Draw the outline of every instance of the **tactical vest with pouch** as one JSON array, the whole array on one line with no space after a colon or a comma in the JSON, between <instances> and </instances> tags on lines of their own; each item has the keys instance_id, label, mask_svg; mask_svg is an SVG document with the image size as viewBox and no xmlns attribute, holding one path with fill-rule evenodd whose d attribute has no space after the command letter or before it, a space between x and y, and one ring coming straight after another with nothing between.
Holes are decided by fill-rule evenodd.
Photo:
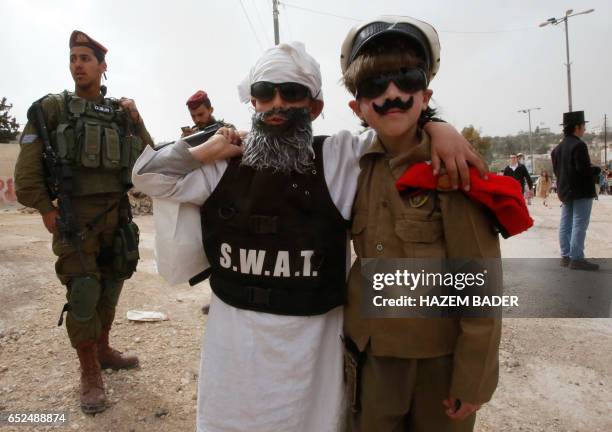
<instances>
[{"instance_id":1,"label":"tactical vest with pouch","mask_svg":"<svg viewBox=\"0 0 612 432\"><path fill-rule=\"evenodd\" d=\"M72 172L72 196L83 196L104 193L122 193L131 187L131 176L132 168L143 147L143 140L129 132L127 113L120 109L117 101L108 97L98 102L88 101L66 91L60 94L53 94L48 96L58 105L60 114L59 123L56 129L50 133L51 142L62 165L69 166Z\"/></svg>"},{"instance_id":2,"label":"tactical vest with pouch","mask_svg":"<svg viewBox=\"0 0 612 432\"><path fill-rule=\"evenodd\" d=\"M269 169L256 170L251 167L242 165L240 158L232 159L219 183L201 209L203 245L211 266L210 284L213 291L224 302L238 308L277 314L301 316L322 314L345 303L346 297L347 231L348 225L332 201L323 173L322 146L325 137L315 137L315 166L304 174L285 174Z\"/></svg>"}]
</instances>

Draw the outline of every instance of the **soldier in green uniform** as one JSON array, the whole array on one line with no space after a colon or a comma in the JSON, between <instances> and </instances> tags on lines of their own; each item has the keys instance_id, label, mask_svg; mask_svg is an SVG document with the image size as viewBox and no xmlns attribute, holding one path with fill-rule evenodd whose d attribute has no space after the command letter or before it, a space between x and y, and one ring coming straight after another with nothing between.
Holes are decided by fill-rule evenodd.
<instances>
[{"instance_id":1,"label":"soldier in green uniform","mask_svg":"<svg viewBox=\"0 0 612 432\"><path fill-rule=\"evenodd\" d=\"M105 410L105 395L100 368L124 369L138 366L138 357L123 355L109 346L109 334L124 281L132 275L138 260L138 229L132 221L126 192L131 186L131 172L133 164L145 146L153 143L133 100L105 98L105 88L100 84L107 67L105 60L106 48L83 32L74 31L70 38L70 71L75 83L75 91L48 95L35 102L28 112L28 120L20 141L21 149L15 169L16 192L19 203L38 210L48 231L53 234L53 251L58 257L55 267L58 278L67 288L67 302L61 315L59 325L63 320L63 313L67 311L66 326L71 345L76 349L81 367L80 403L84 413L93 413Z\"/></svg>"},{"instance_id":2,"label":"soldier in green uniform","mask_svg":"<svg viewBox=\"0 0 612 432\"><path fill-rule=\"evenodd\" d=\"M181 137L185 137L191 135L217 123L219 123L227 127L235 128L234 126L221 120L216 120L213 114L214 109L206 92L199 90L189 98L186 103L193 121L194 121L194 126L181 128L182 132Z\"/></svg>"}]
</instances>

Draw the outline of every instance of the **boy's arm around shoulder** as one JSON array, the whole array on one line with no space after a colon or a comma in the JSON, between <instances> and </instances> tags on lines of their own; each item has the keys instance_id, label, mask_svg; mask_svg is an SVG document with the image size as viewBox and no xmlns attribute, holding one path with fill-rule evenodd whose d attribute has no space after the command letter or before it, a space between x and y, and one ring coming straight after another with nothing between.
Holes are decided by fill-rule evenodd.
<instances>
[{"instance_id":1,"label":"boy's arm around shoulder","mask_svg":"<svg viewBox=\"0 0 612 432\"><path fill-rule=\"evenodd\" d=\"M460 323L460 334L457 339L453 359L453 376L449 395L473 404L481 404L490 401L497 385L499 372L499 346L501 335L501 318L461 318ZM497 284L496 291L501 293L501 254L498 235L493 231L493 225L479 204L475 203L462 193L458 192L440 194L440 203L448 258L487 258L489 264L488 283Z\"/></svg>"}]
</instances>

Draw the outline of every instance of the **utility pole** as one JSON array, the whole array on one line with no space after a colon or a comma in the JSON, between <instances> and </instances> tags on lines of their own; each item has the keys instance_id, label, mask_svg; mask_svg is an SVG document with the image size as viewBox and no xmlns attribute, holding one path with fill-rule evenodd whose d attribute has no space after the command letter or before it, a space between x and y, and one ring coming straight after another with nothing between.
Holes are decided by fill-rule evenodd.
<instances>
[{"instance_id":1,"label":"utility pole","mask_svg":"<svg viewBox=\"0 0 612 432\"><path fill-rule=\"evenodd\" d=\"M567 78L568 96L569 108L569 112L572 112L572 101L571 78L571 66L569 54L569 46L568 23L569 18L577 15L588 14L594 11L594 9L591 9L577 13L573 13L573 9L568 9L566 12L564 17L560 18L551 18L544 22L539 25L541 27L551 24L556 25L564 21L565 27L566 55Z\"/></svg>"},{"instance_id":2,"label":"utility pole","mask_svg":"<svg viewBox=\"0 0 612 432\"><path fill-rule=\"evenodd\" d=\"M273 5L273 15L274 29L275 45L279 45L279 30L278 17L279 13L278 8L278 0L274 0L272 1Z\"/></svg>"},{"instance_id":3,"label":"utility pole","mask_svg":"<svg viewBox=\"0 0 612 432\"><path fill-rule=\"evenodd\" d=\"M605 165L606 169L608 167L607 152L607 114L604 114L604 153Z\"/></svg>"},{"instance_id":4,"label":"utility pole","mask_svg":"<svg viewBox=\"0 0 612 432\"><path fill-rule=\"evenodd\" d=\"M569 55L569 46L568 23L567 15L564 20L565 25L566 47L566 54L567 76L568 94L569 108L569 112L572 112L572 102L571 79L571 67Z\"/></svg>"},{"instance_id":5,"label":"utility pole","mask_svg":"<svg viewBox=\"0 0 612 432\"><path fill-rule=\"evenodd\" d=\"M531 165L531 175L532 173L533 175L535 166L534 165L533 149L532 142L531 114L530 116L530 114L532 110L538 110L542 109L539 107L535 107L537 108L529 108L518 110L519 113L526 113L528 114L529 124L529 134L528 136L530 153Z\"/></svg>"}]
</instances>

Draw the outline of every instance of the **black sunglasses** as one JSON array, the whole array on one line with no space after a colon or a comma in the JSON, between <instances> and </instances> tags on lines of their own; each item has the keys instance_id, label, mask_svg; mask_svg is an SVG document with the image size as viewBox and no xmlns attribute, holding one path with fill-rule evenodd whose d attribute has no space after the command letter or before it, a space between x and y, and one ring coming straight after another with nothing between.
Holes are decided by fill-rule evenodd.
<instances>
[{"instance_id":1,"label":"black sunglasses","mask_svg":"<svg viewBox=\"0 0 612 432\"><path fill-rule=\"evenodd\" d=\"M411 69L403 68L398 71L386 72L376 76L365 79L357 85L356 98L364 97L370 99L376 98L384 93L388 87L389 83L392 82L402 91L408 93L413 93L420 90L425 90L428 84L426 74L422 69L416 68Z\"/></svg>"},{"instance_id":2,"label":"black sunglasses","mask_svg":"<svg viewBox=\"0 0 612 432\"><path fill-rule=\"evenodd\" d=\"M310 90L305 86L301 84L292 82L282 83L273 83L264 81L260 81L251 85L251 96L263 102L268 102L275 98L275 89L278 89L282 99L288 102L297 102L311 96Z\"/></svg>"}]
</instances>

